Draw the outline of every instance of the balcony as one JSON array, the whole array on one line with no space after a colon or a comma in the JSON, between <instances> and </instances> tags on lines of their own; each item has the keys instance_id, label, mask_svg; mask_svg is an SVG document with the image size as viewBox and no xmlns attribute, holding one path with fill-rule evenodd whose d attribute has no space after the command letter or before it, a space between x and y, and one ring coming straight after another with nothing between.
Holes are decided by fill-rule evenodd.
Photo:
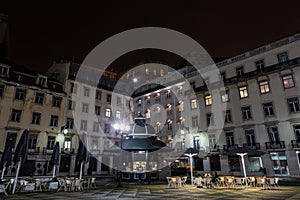
<instances>
[{"instance_id":1,"label":"balcony","mask_svg":"<svg viewBox=\"0 0 300 200\"><path fill-rule=\"evenodd\" d=\"M300 148L300 141L295 140L291 140L292 149L293 148Z\"/></svg>"},{"instance_id":2,"label":"balcony","mask_svg":"<svg viewBox=\"0 0 300 200\"><path fill-rule=\"evenodd\" d=\"M285 149L285 142L283 141L279 141L277 142L265 142L266 146L266 149Z\"/></svg>"},{"instance_id":3,"label":"balcony","mask_svg":"<svg viewBox=\"0 0 300 200\"><path fill-rule=\"evenodd\" d=\"M219 145L215 145L214 147L210 148L210 152L220 152L220 150Z\"/></svg>"},{"instance_id":4,"label":"balcony","mask_svg":"<svg viewBox=\"0 0 300 200\"><path fill-rule=\"evenodd\" d=\"M74 154L75 150L74 148L61 148L61 153L66 154Z\"/></svg>"},{"instance_id":5,"label":"balcony","mask_svg":"<svg viewBox=\"0 0 300 200\"><path fill-rule=\"evenodd\" d=\"M223 145L223 150L226 151L227 151L238 148L238 146L239 145L235 144L230 146L227 145Z\"/></svg>"},{"instance_id":6,"label":"balcony","mask_svg":"<svg viewBox=\"0 0 300 200\"><path fill-rule=\"evenodd\" d=\"M243 144L243 148L247 148L256 150L260 150L261 148L260 147L260 143L249 144L245 143Z\"/></svg>"},{"instance_id":7,"label":"balcony","mask_svg":"<svg viewBox=\"0 0 300 200\"><path fill-rule=\"evenodd\" d=\"M29 148L28 151L29 154L39 154L40 152L40 147L36 147L38 148Z\"/></svg>"}]
</instances>

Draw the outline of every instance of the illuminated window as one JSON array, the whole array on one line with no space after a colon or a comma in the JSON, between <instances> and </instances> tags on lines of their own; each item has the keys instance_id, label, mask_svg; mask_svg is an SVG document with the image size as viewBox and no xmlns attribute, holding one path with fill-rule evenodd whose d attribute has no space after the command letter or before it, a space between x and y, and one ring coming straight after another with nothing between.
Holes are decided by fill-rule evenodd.
<instances>
[{"instance_id":1,"label":"illuminated window","mask_svg":"<svg viewBox=\"0 0 300 200\"><path fill-rule=\"evenodd\" d=\"M150 109L147 109L145 113L145 118L149 119L151 117L151 113Z\"/></svg>"},{"instance_id":2,"label":"illuminated window","mask_svg":"<svg viewBox=\"0 0 300 200\"><path fill-rule=\"evenodd\" d=\"M270 92L269 83L268 81L263 81L259 83L260 90L261 94L269 93Z\"/></svg>"},{"instance_id":3,"label":"illuminated window","mask_svg":"<svg viewBox=\"0 0 300 200\"><path fill-rule=\"evenodd\" d=\"M107 117L111 117L111 109L110 108L106 108L105 116Z\"/></svg>"},{"instance_id":4,"label":"illuminated window","mask_svg":"<svg viewBox=\"0 0 300 200\"><path fill-rule=\"evenodd\" d=\"M228 102L229 100L229 91L227 90L224 92L222 92L221 96L221 100L224 104L224 102Z\"/></svg>"},{"instance_id":5,"label":"illuminated window","mask_svg":"<svg viewBox=\"0 0 300 200\"><path fill-rule=\"evenodd\" d=\"M121 112L120 111L116 111L116 119L120 119L121 117Z\"/></svg>"},{"instance_id":6,"label":"illuminated window","mask_svg":"<svg viewBox=\"0 0 300 200\"><path fill-rule=\"evenodd\" d=\"M184 110L183 103L184 102L180 101L178 103L178 110L181 112Z\"/></svg>"},{"instance_id":7,"label":"illuminated window","mask_svg":"<svg viewBox=\"0 0 300 200\"><path fill-rule=\"evenodd\" d=\"M155 69L153 69L153 75L156 76L157 74L157 70Z\"/></svg>"},{"instance_id":8,"label":"illuminated window","mask_svg":"<svg viewBox=\"0 0 300 200\"><path fill-rule=\"evenodd\" d=\"M283 76L282 78L284 86L285 89L294 87L295 86L294 82L293 77L292 75L285 75L287 76Z\"/></svg>"},{"instance_id":9,"label":"illuminated window","mask_svg":"<svg viewBox=\"0 0 300 200\"><path fill-rule=\"evenodd\" d=\"M205 105L208 106L212 104L212 99L211 95L206 95L205 98Z\"/></svg>"},{"instance_id":10,"label":"illuminated window","mask_svg":"<svg viewBox=\"0 0 300 200\"><path fill-rule=\"evenodd\" d=\"M240 98L247 98L248 97L248 93L247 86L242 86L244 87L240 87L239 90Z\"/></svg>"},{"instance_id":11,"label":"illuminated window","mask_svg":"<svg viewBox=\"0 0 300 200\"><path fill-rule=\"evenodd\" d=\"M191 107L192 109L196 109L197 107L197 100L196 99L192 99L191 102Z\"/></svg>"},{"instance_id":12,"label":"illuminated window","mask_svg":"<svg viewBox=\"0 0 300 200\"><path fill-rule=\"evenodd\" d=\"M160 76L164 76L164 70L162 69L160 69Z\"/></svg>"},{"instance_id":13,"label":"illuminated window","mask_svg":"<svg viewBox=\"0 0 300 200\"><path fill-rule=\"evenodd\" d=\"M149 75L149 68L146 68L145 71L146 75Z\"/></svg>"}]
</instances>

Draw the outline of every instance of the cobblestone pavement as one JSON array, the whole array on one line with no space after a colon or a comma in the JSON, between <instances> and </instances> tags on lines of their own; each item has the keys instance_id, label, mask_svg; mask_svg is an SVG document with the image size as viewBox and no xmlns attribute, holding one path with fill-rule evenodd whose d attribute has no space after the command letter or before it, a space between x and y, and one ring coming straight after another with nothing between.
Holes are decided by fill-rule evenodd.
<instances>
[{"instance_id":1,"label":"cobblestone pavement","mask_svg":"<svg viewBox=\"0 0 300 200\"><path fill-rule=\"evenodd\" d=\"M264 190L260 188L251 187L247 188L230 189L222 188L211 189L197 188L194 186L188 185L182 188L174 189L169 188L165 185L129 185L118 188L109 185L107 186L102 186L96 189L88 189L81 192L67 192L63 191L57 192L53 191L35 192L22 192L14 195L4 196L4 194L0 194L0 199L15 200L19 200L37 199L41 200L50 199L60 200L77 199L104 199L108 200L119 199L127 200L136 199L161 199L165 200L172 199L172 200L177 199L231 199L277 199L283 200L284 199L300 199L300 186L282 186L278 189L268 190Z\"/></svg>"}]
</instances>

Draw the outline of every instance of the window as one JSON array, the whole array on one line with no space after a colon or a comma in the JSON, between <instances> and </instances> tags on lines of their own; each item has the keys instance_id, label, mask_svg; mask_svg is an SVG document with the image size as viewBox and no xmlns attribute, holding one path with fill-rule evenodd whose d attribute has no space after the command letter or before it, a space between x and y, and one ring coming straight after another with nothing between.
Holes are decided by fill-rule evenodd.
<instances>
[{"instance_id":1,"label":"window","mask_svg":"<svg viewBox=\"0 0 300 200\"><path fill-rule=\"evenodd\" d=\"M46 78L40 77L38 77L38 85L43 86L47 85L46 84Z\"/></svg>"},{"instance_id":2,"label":"window","mask_svg":"<svg viewBox=\"0 0 300 200\"><path fill-rule=\"evenodd\" d=\"M44 98L44 94L42 93L37 92L35 98L35 103L39 104L43 104Z\"/></svg>"},{"instance_id":3,"label":"window","mask_svg":"<svg viewBox=\"0 0 300 200\"><path fill-rule=\"evenodd\" d=\"M251 110L250 106L246 106L241 108L242 112L243 119L246 120L252 119Z\"/></svg>"},{"instance_id":4,"label":"window","mask_svg":"<svg viewBox=\"0 0 300 200\"><path fill-rule=\"evenodd\" d=\"M22 89L17 89L16 91L15 98L16 100L20 100L24 101L25 99L26 94L26 90Z\"/></svg>"},{"instance_id":5,"label":"window","mask_svg":"<svg viewBox=\"0 0 300 200\"><path fill-rule=\"evenodd\" d=\"M97 150L98 148L98 140L97 139L93 139L92 142L92 150Z\"/></svg>"},{"instance_id":6,"label":"window","mask_svg":"<svg viewBox=\"0 0 300 200\"><path fill-rule=\"evenodd\" d=\"M292 75L286 75L282 77L283 83L285 89L291 88L295 86L294 82L293 77Z\"/></svg>"},{"instance_id":7,"label":"window","mask_svg":"<svg viewBox=\"0 0 300 200\"><path fill-rule=\"evenodd\" d=\"M116 119L121 119L121 112L120 111L116 111Z\"/></svg>"},{"instance_id":8,"label":"window","mask_svg":"<svg viewBox=\"0 0 300 200\"><path fill-rule=\"evenodd\" d=\"M110 108L106 108L105 116L107 117L111 117L111 109Z\"/></svg>"},{"instance_id":9,"label":"window","mask_svg":"<svg viewBox=\"0 0 300 200\"><path fill-rule=\"evenodd\" d=\"M81 120L80 129L81 130L82 130L86 131L87 129L87 120Z\"/></svg>"},{"instance_id":10,"label":"window","mask_svg":"<svg viewBox=\"0 0 300 200\"><path fill-rule=\"evenodd\" d=\"M243 98L247 98L248 97L248 93L247 86L242 86L244 87L239 87L239 92L241 100Z\"/></svg>"},{"instance_id":11,"label":"window","mask_svg":"<svg viewBox=\"0 0 300 200\"><path fill-rule=\"evenodd\" d=\"M209 113L205 116L207 116L207 126L213 125L214 123L213 114L211 113Z\"/></svg>"},{"instance_id":12,"label":"window","mask_svg":"<svg viewBox=\"0 0 300 200\"><path fill-rule=\"evenodd\" d=\"M101 100L102 94L102 92L98 90L96 90L96 92L95 99L100 100Z\"/></svg>"},{"instance_id":13,"label":"window","mask_svg":"<svg viewBox=\"0 0 300 200\"><path fill-rule=\"evenodd\" d=\"M107 94L107 96L106 100L109 104L111 101L111 97L113 97L109 94Z\"/></svg>"},{"instance_id":14,"label":"window","mask_svg":"<svg viewBox=\"0 0 300 200\"><path fill-rule=\"evenodd\" d=\"M205 98L205 105L207 106L212 105L212 99L211 95L206 95Z\"/></svg>"},{"instance_id":15,"label":"window","mask_svg":"<svg viewBox=\"0 0 300 200\"><path fill-rule=\"evenodd\" d=\"M194 137L194 149L200 150L200 138L201 137L198 136Z\"/></svg>"},{"instance_id":16,"label":"window","mask_svg":"<svg viewBox=\"0 0 300 200\"><path fill-rule=\"evenodd\" d=\"M148 67L147 69L146 67L145 71L146 75L149 75L150 72Z\"/></svg>"},{"instance_id":17,"label":"window","mask_svg":"<svg viewBox=\"0 0 300 200\"><path fill-rule=\"evenodd\" d=\"M236 73L238 77L242 77L244 74L244 70L243 66L238 67L236 69Z\"/></svg>"},{"instance_id":18,"label":"window","mask_svg":"<svg viewBox=\"0 0 300 200\"><path fill-rule=\"evenodd\" d=\"M198 126L198 116L193 116L192 119L192 126L193 128L197 128Z\"/></svg>"},{"instance_id":19,"label":"window","mask_svg":"<svg viewBox=\"0 0 300 200\"><path fill-rule=\"evenodd\" d=\"M155 69L153 69L153 75L156 76L157 74L157 70Z\"/></svg>"},{"instance_id":20,"label":"window","mask_svg":"<svg viewBox=\"0 0 300 200\"><path fill-rule=\"evenodd\" d=\"M71 148L72 139L68 137L66 137L64 141L64 149L66 150L70 150Z\"/></svg>"},{"instance_id":21,"label":"window","mask_svg":"<svg viewBox=\"0 0 300 200\"><path fill-rule=\"evenodd\" d=\"M287 52L282 52L284 53L277 54L278 63L282 63L288 61L288 56Z\"/></svg>"},{"instance_id":22,"label":"window","mask_svg":"<svg viewBox=\"0 0 300 200\"><path fill-rule=\"evenodd\" d=\"M110 124L105 124L104 127L104 133L110 133Z\"/></svg>"},{"instance_id":23,"label":"window","mask_svg":"<svg viewBox=\"0 0 300 200\"><path fill-rule=\"evenodd\" d=\"M49 150L53 150L55 143L55 136L48 136L47 145L47 149Z\"/></svg>"},{"instance_id":24,"label":"window","mask_svg":"<svg viewBox=\"0 0 300 200\"><path fill-rule=\"evenodd\" d=\"M72 118L67 118L66 124L66 128L69 129L73 129L74 123L74 119Z\"/></svg>"},{"instance_id":25,"label":"window","mask_svg":"<svg viewBox=\"0 0 300 200\"><path fill-rule=\"evenodd\" d=\"M160 69L160 76L164 76L164 70L162 69Z\"/></svg>"},{"instance_id":26,"label":"window","mask_svg":"<svg viewBox=\"0 0 300 200\"><path fill-rule=\"evenodd\" d=\"M99 106L95 106L95 115L100 116L101 112L101 107Z\"/></svg>"},{"instance_id":27,"label":"window","mask_svg":"<svg viewBox=\"0 0 300 200\"><path fill-rule=\"evenodd\" d=\"M6 142L7 144L10 139L12 142L12 147L14 148L16 143L17 133L18 132L7 132Z\"/></svg>"},{"instance_id":28,"label":"window","mask_svg":"<svg viewBox=\"0 0 300 200\"><path fill-rule=\"evenodd\" d=\"M295 137L297 141L297 143L300 143L300 125L295 125L294 127Z\"/></svg>"},{"instance_id":29,"label":"window","mask_svg":"<svg viewBox=\"0 0 300 200\"><path fill-rule=\"evenodd\" d=\"M279 144L280 142L279 134L278 129L276 126L270 126L272 127L268 127L267 130L270 142L273 144Z\"/></svg>"},{"instance_id":30,"label":"window","mask_svg":"<svg viewBox=\"0 0 300 200\"><path fill-rule=\"evenodd\" d=\"M20 122L21 118L22 110L16 109L12 109L11 117L10 120L14 122Z\"/></svg>"},{"instance_id":31,"label":"window","mask_svg":"<svg viewBox=\"0 0 300 200\"><path fill-rule=\"evenodd\" d=\"M21 83L23 80L23 76L18 74L16 74L15 81L17 83Z\"/></svg>"},{"instance_id":32,"label":"window","mask_svg":"<svg viewBox=\"0 0 300 200\"><path fill-rule=\"evenodd\" d=\"M71 83L70 92L76 94L77 92L77 84L73 83Z\"/></svg>"},{"instance_id":33,"label":"window","mask_svg":"<svg viewBox=\"0 0 300 200\"><path fill-rule=\"evenodd\" d=\"M251 146L256 146L256 144L254 130L252 129L248 130L245 130L246 141L248 146L253 147Z\"/></svg>"},{"instance_id":34,"label":"window","mask_svg":"<svg viewBox=\"0 0 300 200\"><path fill-rule=\"evenodd\" d=\"M119 97L117 97L117 103L116 101L117 106L120 106L121 104L121 98Z\"/></svg>"},{"instance_id":35,"label":"window","mask_svg":"<svg viewBox=\"0 0 300 200\"><path fill-rule=\"evenodd\" d=\"M37 139L37 135L35 134L30 134L28 140L28 149L36 149Z\"/></svg>"},{"instance_id":36,"label":"window","mask_svg":"<svg viewBox=\"0 0 300 200\"><path fill-rule=\"evenodd\" d=\"M167 98L171 98L171 90L167 90L165 93Z\"/></svg>"},{"instance_id":37,"label":"window","mask_svg":"<svg viewBox=\"0 0 300 200\"><path fill-rule=\"evenodd\" d=\"M145 113L145 117L146 119L150 119L151 117L151 113L150 109L147 109Z\"/></svg>"},{"instance_id":38,"label":"window","mask_svg":"<svg viewBox=\"0 0 300 200\"><path fill-rule=\"evenodd\" d=\"M267 102L269 103L264 103L263 105L264 113L265 117L275 116L274 115L273 105L272 102Z\"/></svg>"},{"instance_id":39,"label":"window","mask_svg":"<svg viewBox=\"0 0 300 200\"><path fill-rule=\"evenodd\" d=\"M224 114L225 114L225 118L224 119L225 123L229 123L232 122L231 114L231 110L226 110Z\"/></svg>"},{"instance_id":40,"label":"window","mask_svg":"<svg viewBox=\"0 0 300 200\"><path fill-rule=\"evenodd\" d=\"M234 144L234 139L233 132L227 132L225 133L226 137L226 141L227 147L233 147L235 143Z\"/></svg>"},{"instance_id":41,"label":"window","mask_svg":"<svg viewBox=\"0 0 300 200\"><path fill-rule=\"evenodd\" d=\"M184 110L183 105L183 101L179 101L178 104L178 111L182 112Z\"/></svg>"},{"instance_id":42,"label":"window","mask_svg":"<svg viewBox=\"0 0 300 200\"><path fill-rule=\"evenodd\" d=\"M93 122L93 132L99 132L99 122Z\"/></svg>"},{"instance_id":43,"label":"window","mask_svg":"<svg viewBox=\"0 0 300 200\"><path fill-rule=\"evenodd\" d=\"M192 109L196 109L198 107L197 104L197 100L196 99L192 99L191 102L191 107Z\"/></svg>"},{"instance_id":44,"label":"window","mask_svg":"<svg viewBox=\"0 0 300 200\"><path fill-rule=\"evenodd\" d=\"M8 67L1 66L0 69L0 75L5 76L9 75L8 74Z\"/></svg>"},{"instance_id":45,"label":"window","mask_svg":"<svg viewBox=\"0 0 300 200\"><path fill-rule=\"evenodd\" d=\"M3 97L4 91L5 86L4 85L0 85L0 97Z\"/></svg>"},{"instance_id":46,"label":"window","mask_svg":"<svg viewBox=\"0 0 300 200\"><path fill-rule=\"evenodd\" d=\"M56 115L51 115L50 124L49 126L52 126L57 127L58 125L58 116Z\"/></svg>"},{"instance_id":47,"label":"window","mask_svg":"<svg viewBox=\"0 0 300 200\"><path fill-rule=\"evenodd\" d=\"M90 95L90 88L86 87L84 87L84 96L89 97Z\"/></svg>"},{"instance_id":48,"label":"window","mask_svg":"<svg viewBox=\"0 0 300 200\"><path fill-rule=\"evenodd\" d=\"M33 112L32 116L32 120L31 123L34 124L39 125L41 120L41 113L37 112Z\"/></svg>"},{"instance_id":49,"label":"window","mask_svg":"<svg viewBox=\"0 0 300 200\"><path fill-rule=\"evenodd\" d=\"M126 100L126 107L129 108L130 108L130 100Z\"/></svg>"},{"instance_id":50,"label":"window","mask_svg":"<svg viewBox=\"0 0 300 200\"><path fill-rule=\"evenodd\" d=\"M264 60L262 59L257 61L256 60L255 65L257 70L261 72L264 71L265 63L264 65Z\"/></svg>"},{"instance_id":51,"label":"window","mask_svg":"<svg viewBox=\"0 0 300 200\"><path fill-rule=\"evenodd\" d=\"M83 103L82 106L82 112L87 113L89 112L89 104L85 103Z\"/></svg>"},{"instance_id":52,"label":"window","mask_svg":"<svg viewBox=\"0 0 300 200\"><path fill-rule=\"evenodd\" d=\"M288 104L289 108L289 111L292 113L298 112L300 111L299 102L299 101L298 97L295 97L287 99Z\"/></svg>"},{"instance_id":53,"label":"window","mask_svg":"<svg viewBox=\"0 0 300 200\"><path fill-rule=\"evenodd\" d=\"M168 119L167 122L167 130L170 131L172 130L172 120Z\"/></svg>"},{"instance_id":54,"label":"window","mask_svg":"<svg viewBox=\"0 0 300 200\"><path fill-rule=\"evenodd\" d=\"M270 91L269 81L263 81L259 83L260 93L263 94L271 92Z\"/></svg>"},{"instance_id":55,"label":"window","mask_svg":"<svg viewBox=\"0 0 300 200\"><path fill-rule=\"evenodd\" d=\"M53 107L57 107L60 108L61 104L62 98L58 97L53 97L52 107L53 105Z\"/></svg>"},{"instance_id":56,"label":"window","mask_svg":"<svg viewBox=\"0 0 300 200\"><path fill-rule=\"evenodd\" d=\"M196 85L195 82L191 82L190 84L193 89L195 89Z\"/></svg>"},{"instance_id":57,"label":"window","mask_svg":"<svg viewBox=\"0 0 300 200\"><path fill-rule=\"evenodd\" d=\"M226 80L226 73L225 72L221 72L220 77L221 75L221 80L224 81Z\"/></svg>"},{"instance_id":58,"label":"window","mask_svg":"<svg viewBox=\"0 0 300 200\"><path fill-rule=\"evenodd\" d=\"M76 102L71 100L69 100L68 105L68 109L71 110L75 110L76 104Z\"/></svg>"},{"instance_id":59,"label":"window","mask_svg":"<svg viewBox=\"0 0 300 200\"><path fill-rule=\"evenodd\" d=\"M229 100L229 91L227 90L224 92L222 92L221 96L221 100L224 104L224 102L228 102Z\"/></svg>"},{"instance_id":60,"label":"window","mask_svg":"<svg viewBox=\"0 0 300 200\"><path fill-rule=\"evenodd\" d=\"M213 135L209 135L209 145L211 149L215 149L216 147L217 142L215 134L211 134Z\"/></svg>"}]
</instances>

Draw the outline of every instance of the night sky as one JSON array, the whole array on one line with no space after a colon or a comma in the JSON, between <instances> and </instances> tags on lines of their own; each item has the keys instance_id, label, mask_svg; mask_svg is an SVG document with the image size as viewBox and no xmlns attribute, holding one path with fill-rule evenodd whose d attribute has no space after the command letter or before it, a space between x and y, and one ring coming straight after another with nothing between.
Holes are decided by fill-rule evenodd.
<instances>
[{"instance_id":1,"label":"night sky","mask_svg":"<svg viewBox=\"0 0 300 200\"><path fill-rule=\"evenodd\" d=\"M68 56L73 56L81 60L97 45L109 37L122 31L134 28L152 26L168 28L179 31L197 40L208 52L213 57L230 57L282 38L300 32L300 19L299 4L294 1L228 1L219 1L215 0L205 1L201 0L169 1L165 0L155 1L130 0L104 2L100 0L96 1L85 1L81 3L75 3L71 1L63 1L55 3L55 1L11 1L7 2L1 1L0 6L0 12L9 15L9 58L18 64L23 64L28 67L42 72L47 70L53 62L63 55Z\"/></svg>"}]
</instances>

